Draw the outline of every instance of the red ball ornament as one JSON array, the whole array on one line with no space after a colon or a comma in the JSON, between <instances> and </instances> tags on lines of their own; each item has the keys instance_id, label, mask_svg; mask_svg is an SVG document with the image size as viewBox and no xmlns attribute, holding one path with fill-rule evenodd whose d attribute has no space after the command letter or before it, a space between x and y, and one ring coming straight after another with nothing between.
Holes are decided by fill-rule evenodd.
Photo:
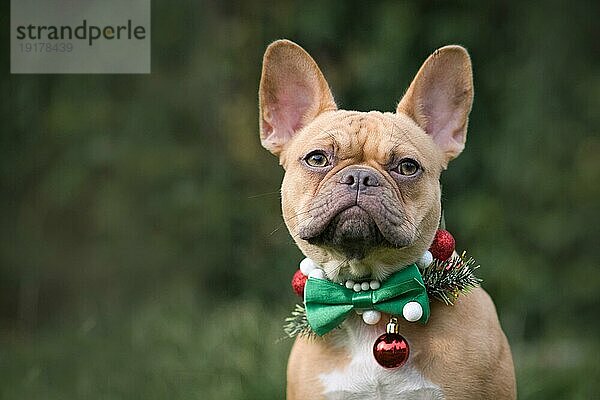
<instances>
[{"instance_id":1,"label":"red ball ornament","mask_svg":"<svg viewBox=\"0 0 600 400\"><path fill-rule=\"evenodd\" d=\"M306 282L308 278L307 276L306 276L298 269L293 276L291 283L292 287L294 291L299 297L303 298L304 296L304 290Z\"/></svg>"},{"instance_id":2,"label":"red ball ornament","mask_svg":"<svg viewBox=\"0 0 600 400\"><path fill-rule=\"evenodd\" d=\"M387 369L398 368L405 364L408 359L410 351L408 343L404 337L398 333L397 322L397 318L392 318L387 326L387 332L378 337L373 346L373 355L378 364Z\"/></svg>"},{"instance_id":3,"label":"red ball ornament","mask_svg":"<svg viewBox=\"0 0 600 400\"><path fill-rule=\"evenodd\" d=\"M432 244L429 250L432 254L434 258L439 260L444 261L451 257L455 249L455 240L451 234L447 231L442 229L438 229L436 233Z\"/></svg>"}]
</instances>

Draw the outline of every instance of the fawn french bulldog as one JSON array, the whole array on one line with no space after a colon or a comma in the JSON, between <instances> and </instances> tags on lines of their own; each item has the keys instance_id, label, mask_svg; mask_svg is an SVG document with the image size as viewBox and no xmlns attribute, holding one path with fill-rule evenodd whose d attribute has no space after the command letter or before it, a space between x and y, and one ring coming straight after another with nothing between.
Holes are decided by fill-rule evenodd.
<instances>
[{"instance_id":1,"label":"fawn french bulldog","mask_svg":"<svg viewBox=\"0 0 600 400\"><path fill-rule=\"evenodd\" d=\"M260 109L260 137L263 146L278 157L285 173L281 189L283 216L290 233L303 253L318 264L329 281L376 279L383 280L405 266L413 263L430 247L440 219L440 174L464 148L468 121L473 99L472 69L468 53L461 46L446 46L435 51L424 63L394 112L362 112L338 110L328 84L314 60L300 47L286 39L271 44L265 52L259 93ZM357 314L345 320L340 328L316 339L300 337L295 342L288 363L287 398L292 399L514 399L516 395L514 369L509 345L499 323L493 302L483 289L479 288L459 298L454 307L431 301L430 319L425 325L399 321L400 331L410 342L411 352L407 364L397 369L383 369L372 357L372 343L385 328L385 319L375 325L366 325Z\"/></svg>"}]
</instances>

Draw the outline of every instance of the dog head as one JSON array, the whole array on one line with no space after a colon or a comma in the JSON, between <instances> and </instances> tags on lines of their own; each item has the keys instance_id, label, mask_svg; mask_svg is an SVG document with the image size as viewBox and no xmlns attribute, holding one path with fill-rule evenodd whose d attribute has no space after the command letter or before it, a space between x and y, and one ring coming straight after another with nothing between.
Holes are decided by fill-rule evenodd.
<instances>
[{"instance_id":1,"label":"dog head","mask_svg":"<svg viewBox=\"0 0 600 400\"><path fill-rule=\"evenodd\" d=\"M441 212L439 177L450 161L461 153L464 147L469 114L473 98L472 73L470 59L465 49L459 46L448 46L438 49L425 61L394 113L345 111L338 109L326 80L315 62L301 47L286 39L271 44L265 52L259 92L260 112L260 137L263 146L277 156L285 171L281 191L284 220L293 238L305 255L321 265L329 279L336 281L365 278L383 279L400 268L417 260L429 246L437 229Z\"/></svg>"}]
</instances>

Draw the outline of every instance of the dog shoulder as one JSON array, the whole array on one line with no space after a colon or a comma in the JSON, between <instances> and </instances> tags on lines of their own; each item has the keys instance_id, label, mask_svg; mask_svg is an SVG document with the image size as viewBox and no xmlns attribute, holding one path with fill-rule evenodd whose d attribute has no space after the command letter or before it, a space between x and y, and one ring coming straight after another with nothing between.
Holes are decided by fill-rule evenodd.
<instances>
[{"instance_id":1,"label":"dog shoulder","mask_svg":"<svg viewBox=\"0 0 600 400\"><path fill-rule=\"evenodd\" d=\"M435 333L425 345L427 349L419 360L419 364L430 379L442 385L448 398L461 398L465 391L474 393L476 398L516 399L514 369L509 344L500 324L493 301L484 289L478 288L466 295L462 295L453 307L437 303L433 306L432 315L437 316L430 320L430 329ZM448 385L449 382L461 382L461 384ZM463 391L455 392L458 387Z\"/></svg>"}]
</instances>

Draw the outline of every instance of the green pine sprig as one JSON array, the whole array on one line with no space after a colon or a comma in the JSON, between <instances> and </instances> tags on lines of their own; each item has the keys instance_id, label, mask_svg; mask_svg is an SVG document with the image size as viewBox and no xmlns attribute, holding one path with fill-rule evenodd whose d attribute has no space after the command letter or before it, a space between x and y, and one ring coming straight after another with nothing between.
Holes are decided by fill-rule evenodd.
<instances>
[{"instance_id":1,"label":"green pine sprig","mask_svg":"<svg viewBox=\"0 0 600 400\"><path fill-rule=\"evenodd\" d=\"M460 256L452 257L447 260L443 261L436 260L427 267L422 270L422 277L426 287L427 292L430 298L434 298L445 303L447 305L453 305L460 293L465 294L476 287L480 286L481 280L475 276L474 271L479 268L472 257L467 257L464 251Z\"/></svg>"},{"instance_id":2,"label":"green pine sprig","mask_svg":"<svg viewBox=\"0 0 600 400\"><path fill-rule=\"evenodd\" d=\"M316 335L312 330L307 320L305 307L304 304L296 304L295 307L290 316L285 319L284 331L291 339L297 336L306 337L310 337Z\"/></svg>"}]
</instances>

